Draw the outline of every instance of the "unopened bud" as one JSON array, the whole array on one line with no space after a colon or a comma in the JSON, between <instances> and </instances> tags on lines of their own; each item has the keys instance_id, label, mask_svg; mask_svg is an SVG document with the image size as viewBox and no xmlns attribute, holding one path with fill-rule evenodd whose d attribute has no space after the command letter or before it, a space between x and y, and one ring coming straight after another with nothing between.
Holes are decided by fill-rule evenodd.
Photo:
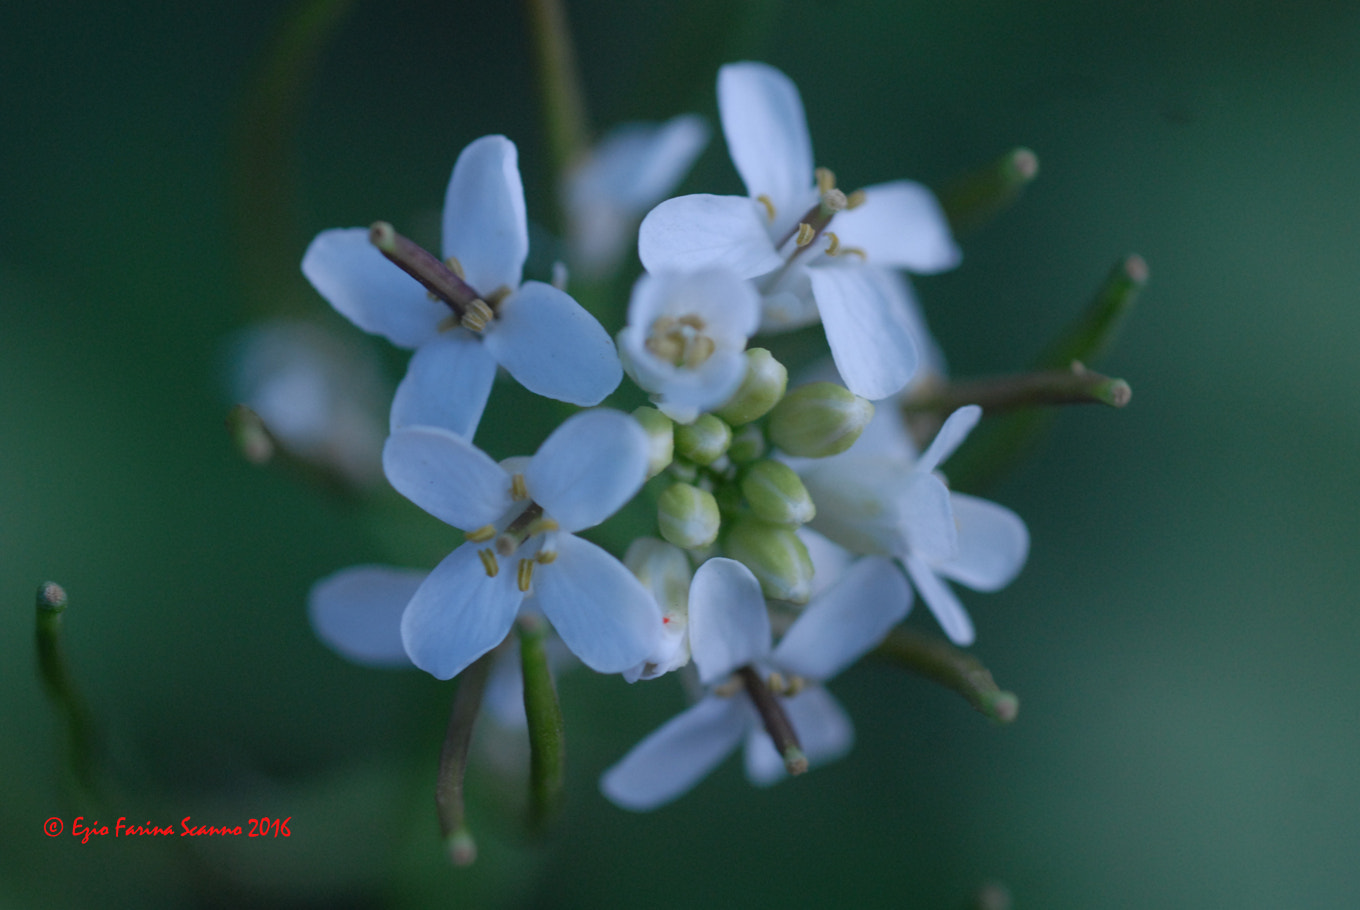
<instances>
[{"instance_id":1,"label":"unopened bud","mask_svg":"<svg viewBox=\"0 0 1360 910\"><path fill-rule=\"evenodd\" d=\"M768 447L762 430L758 425L748 424L735 431L727 453L729 458L733 463L740 464L756 460L765 454Z\"/></svg>"},{"instance_id":2,"label":"unopened bud","mask_svg":"<svg viewBox=\"0 0 1360 910\"><path fill-rule=\"evenodd\" d=\"M675 483L660 496L658 503L658 525L663 538L676 546L691 549L706 547L716 539L721 522L718 506L712 494L689 484Z\"/></svg>"},{"instance_id":3,"label":"unopened bud","mask_svg":"<svg viewBox=\"0 0 1360 910\"><path fill-rule=\"evenodd\" d=\"M787 370L765 348L751 348L746 351L746 373L736 393L715 413L730 425L735 427L744 425L768 413L783 397L787 384Z\"/></svg>"},{"instance_id":4,"label":"unopened bud","mask_svg":"<svg viewBox=\"0 0 1360 910\"><path fill-rule=\"evenodd\" d=\"M682 424L676 427L674 433L674 444L676 453L700 465L709 465L725 453L732 439L732 430L724 421L711 414L703 414L690 424Z\"/></svg>"},{"instance_id":5,"label":"unopened bud","mask_svg":"<svg viewBox=\"0 0 1360 910\"><path fill-rule=\"evenodd\" d=\"M791 529L774 525L752 518L737 520L724 540L724 554L745 564L760 582L765 597L801 604L809 600L812 590L813 566L805 545Z\"/></svg>"},{"instance_id":6,"label":"unopened bud","mask_svg":"<svg viewBox=\"0 0 1360 910\"><path fill-rule=\"evenodd\" d=\"M799 477L791 468L779 461L763 460L751 465L743 475L740 482L741 490L756 517L773 524L796 528L810 521L815 515L815 505Z\"/></svg>"},{"instance_id":7,"label":"unopened bud","mask_svg":"<svg viewBox=\"0 0 1360 910\"><path fill-rule=\"evenodd\" d=\"M797 388L784 397L771 414L769 425L770 440L789 455L817 458L826 457L845 451L856 441L873 416L874 407L871 402L852 393L843 387L829 382L817 382Z\"/></svg>"},{"instance_id":8,"label":"unopened bud","mask_svg":"<svg viewBox=\"0 0 1360 910\"><path fill-rule=\"evenodd\" d=\"M641 426L647 435L648 441L648 460L647 477L651 478L670 466L673 460L674 438L674 425L672 420L656 408L642 406L632 411L632 416Z\"/></svg>"}]
</instances>

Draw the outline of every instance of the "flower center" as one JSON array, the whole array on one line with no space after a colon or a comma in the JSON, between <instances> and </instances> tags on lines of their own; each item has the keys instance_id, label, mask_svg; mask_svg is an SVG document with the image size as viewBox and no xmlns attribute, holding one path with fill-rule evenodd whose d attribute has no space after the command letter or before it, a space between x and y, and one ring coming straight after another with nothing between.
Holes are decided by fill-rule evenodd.
<instances>
[{"instance_id":1,"label":"flower center","mask_svg":"<svg viewBox=\"0 0 1360 910\"><path fill-rule=\"evenodd\" d=\"M542 506L530 499L523 474L515 473L511 479L511 494L514 501L528 503L517 515L513 511L506 516L513 515L500 531L495 525L487 525L466 534L468 540L477 543L491 542L491 546L478 550L487 577L495 577L500 571L499 560L509 558L535 537L542 537L535 552L528 556L518 559L516 567L517 586L521 592L529 592L535 565L548 565L555 561L557 554L550 534L561 529L557 522L545 514Z\"/></svg>"},{"instance_id":2,"label":"flower center","mask_svg":"<svg viewBox=\"0 0 1360 910\"><path fill-rule=\"evenodd\" d=\"M654 321L649 331L645 346L655 356L677 367L694 368L704 364L714 352L716 345L712 338L705 333L706 323L700 316L687 314L677 318L662 316Z\"/></svg>"}]
</instances>

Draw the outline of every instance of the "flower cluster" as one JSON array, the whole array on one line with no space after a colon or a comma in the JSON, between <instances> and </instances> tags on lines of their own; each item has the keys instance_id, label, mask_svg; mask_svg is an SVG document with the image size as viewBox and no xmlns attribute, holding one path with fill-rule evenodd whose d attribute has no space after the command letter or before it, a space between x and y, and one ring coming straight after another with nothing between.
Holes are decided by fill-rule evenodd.
<instances>
[{"instance_id":1,"label":"flower cluster","mask_svg":"<svg viewBox=\"0 0 1360 910\"><path fill-rule=\"evenodd\" d=\"M659 126L633 125L605 141L575 170L564 194L574 259L553 284L524 279L529 233L515 145L501 135L479 138L460 153L445 198L441 256L427 252L387 224L323 232L308 248L301 268L318 292L359 327L415 352L392 402L381 467L397 492L463 533L465 541L429 572L368 566L344 570L314 587L310 611L319 636L347 657L373 665L411 664L443 680L457 676L505 643L516 628L550 626L574 657L593 670L637 681L696 670L703 697L621 759L601 780L604 795L625 809L651 809L684 793L744 739L747 776L762 785L844 754L853 740L851 721L822 684L881 643L910 610L915 589L956 645L971 644L975 626L948 581L986 592L1008 584L1026 560L1029 539L1023 521L1000 505L951 491L938 469L980 419L976 405L954 409L921 452L898 408L919 367L944 369L903 274L949 270L961 259L942 208L927 188L903 179L845 192L826 168L816 168L800 95L786 75L762 63L723 66L717 80L722 132L747 196L685 195L663 201L706 142L706 128L692 116ZM495 461L474 443L499 367L529 391L583 408L554 427L534 455ZM637 246L644 272L633 285L625 325L611 334L568 293L566 275L608 272L638 221ZM794 374L751 337L821 323L833 367ZM632 501L645 488L655 503L655 534L635 538L621 559L581 536ZM628 413L596 406L614 393L625 372L651 402Z\"/></svg>"}]
</instances>

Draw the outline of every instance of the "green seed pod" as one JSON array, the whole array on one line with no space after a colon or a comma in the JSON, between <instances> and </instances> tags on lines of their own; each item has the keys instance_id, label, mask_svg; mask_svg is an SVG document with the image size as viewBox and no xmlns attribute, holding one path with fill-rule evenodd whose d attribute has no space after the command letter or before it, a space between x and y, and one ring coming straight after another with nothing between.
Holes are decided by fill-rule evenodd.
<instances>
[{"instance_id":1,"label":"green seed pod","mask_svg":"<svg viewBox=\"0 0 1360 910\"><path fill-rule=\"evenodd\" d=\"M872 403L833 383L819 382L797 388L784 397L771 413L769 424L770 440L789 455L817 458L826 457L845 451L854 443L872 418L874 411Z\"/></svg>"},{"instance_id":2,"label":"green seed pod","mask_svg":"<svg viewBox=\"0 0 1360 910\"><path fill-rule=\"evenodd\" d=\"M723 545L725 555L744 563L760 582L764 596L797 604L807 603L812 590L813 567L806 547L791 529L769 524L750 517L734 522L725 538Z\"/></svg>"},{"instance_id":3,"label":"green seed pod","mask_svg":"<svg viewBox=\"0 0 1360 910\"><path fill-rule=\"evenodd\" d=\"M732 429L723 421L710 413L699 416L692 424L683 424L676 426L674 434L674 443L676 453L700 465L709 465L726 452L732 439Z\"/></svg>"},{"instance_id":4,"label":"green seed pod","mask_svg":"<svg viewBox=\"0 0 1360 910\"><path fill-rule=\"evenodd\" d=\"M740 484L741 490L756 517L772 524L795 528L810 521L815 515L814 503L798 475L784 463L763 459L750 466L741 477Z\"/></svg>"},{"instance_id":5,"label":"green seed pod","mask_svg":"<svg viewBox=\"0 0 1360 910\"><path fill-rule=\"evenodd\" d=\"M674 451L674 425L672 420L656 408L642 406L632 411L632 416L642 427L646 433L649 441L647 478L655 476L672 463Z\"/></svg>"},{"instance_id":6,"label":"green seed pod","mask_svg":"<svg viewBox=\"0 0 1360 910\"><path fill-rule=\"evenodd\" d=\"M787 384L787 370L764 348L751 348L746 351L747 369L741 385L731 398L715 413L733 427L744 425L768 413L783 397Z\"/></svg>"},{"instance_id":7,"label":"green seed pod","mask_svg":"<svg viewBox=\"0 0 1360 910\"><path fill-rule=\"evenodd\" d=\"M718 506L712 494L689 484L675 483L660 496L658 503L658 525L663 538L676 546L691 549L706 547L716 539L721 522Z\"/></svg>"}]
</instances>

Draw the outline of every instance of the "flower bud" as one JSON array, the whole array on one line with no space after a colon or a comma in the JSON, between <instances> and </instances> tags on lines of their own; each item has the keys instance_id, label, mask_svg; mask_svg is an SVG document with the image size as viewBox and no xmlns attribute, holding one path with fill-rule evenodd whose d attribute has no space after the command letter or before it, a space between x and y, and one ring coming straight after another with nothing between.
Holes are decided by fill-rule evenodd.
<instances>
[{"instance_id":1,"label":"flower bud","mask_svg":"<svg viewBox=\"0 0 1360 910\"><path fill-rule=\"evenodd\" d=\"M647 478L655 476L670 465L673 459L674 437L674 425L670 418L655 408L643 406L632 411L633 418L640 424L647 435L649 445Z\"/></svg>"},{"instance_id":2,"label":"flower bud","mask_svg":"<svg viewBox=\"0 0 1360 910\"><path fill-rule=\"evenodd\" d=\"M712 494L689 484L675 483L660 496L658 503L658 525L663 538L676 546L688 549L701 548L709 545L716 539L721 521L718 506Z\"/></svg>"},{"instance_id":3,"label":"flower bud","mask_svg":"<svg viewBox=\"0 0 1360 910\"><path fill-rule=\"evenodd\" d=\"M693 423L676 426L674 433L674 444L676 453L701 465L709 465L726 452L732 438L731 428L719 418L711 414L700 415Z\"/></svg>"},{"instance_id":4,"label":"flower bud","mask_svg":"<svg viewBox=\"0 0 1360 910\"><path fill-rule=\"evenodd\" d=\"M805 603L809 600L812 588L813 566L805 546L791 529L769 524L752 518L737 520L724 540L724 551L726 555L745 564L760 582L764 595L769 598L789 601L798 604Z\"/></svg>"},{"instance_id":5,"label":"flower bud","mask_svg":"<svg viewBox=\"0 0 1360 910\"><path fill-rule=\"evenodd\" d=\"M797 388L784 397L771 413L769 429L770 440L787 454L803 457L822 458L843 452L854 443L873 417L874 407L868 400L855 395L843 387L830 382L818 382Z\"/></svg>"},{"instance_id":6,"label":"flower bud","mask_svg":"<svg viewBox=\"0 0 1360 910\"><path fill-rule=\"evenodd\" d=\"M735 432L727 453L730 460L734 463L740 464L756 460L765 454L768 447L761 427L754 424L747 424Z\"/></svg>"},{"instance_id":7,"label":"flower bud","mask_svg":"<svg viewBox=\"0 0 1360 910\"><path fill-rule=\"evenodd\" d=\"M741 490L756 517L773 524L795 528L810 521L815 516L815 506L798 475L788 466L780 462L763 459L750 466L740 479Z\"/></svg>"},{"instance_id":8,"label":"flower bud","mask_svg":"<svg viewBox=\"0 0 1360 910\"><path fill-rule=\"evenodd\" d=\"M769 412L783 397L787 384L787 370L764 348L751 348L746 351L746 374L734 395L715 413L732 426L740 426L755 420Z\"/></svg>"}]
</instances>

